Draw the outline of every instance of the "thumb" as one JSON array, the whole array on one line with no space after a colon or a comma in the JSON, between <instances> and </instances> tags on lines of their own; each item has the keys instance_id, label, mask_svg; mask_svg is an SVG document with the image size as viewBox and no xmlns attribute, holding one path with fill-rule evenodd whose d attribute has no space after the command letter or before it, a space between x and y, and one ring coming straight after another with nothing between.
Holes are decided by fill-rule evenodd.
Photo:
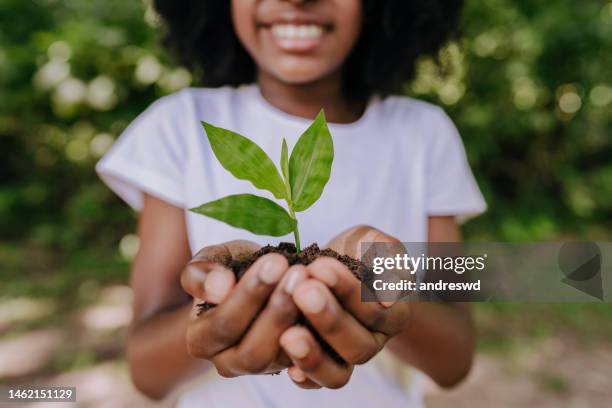
<instances>
[{"instance_id":1,"label":"thumb","mask_svg":"<svg viewBox=\"0 0 612 408\"><path fill-rule=\"evenodd\" d=\"M396 238L368 225L360 225L344 231L332 239L328 244L328 248L332 249L341 254L350 256L356 259L360 259L362 256L362 243L399 243L400 241Z\"/></svg>"},{"instance_id":2,"label":"thumb","mask_svg":"<svg viewBox=\"0 0 612 408\"><path fill-rule=\"evenodd\" d=\"M217 304L224 300L234 286L236 281L234 273L223 265L216 263L194 261L186 266L181 275L181 284L184 290L195 299L199 299L210 303Z\"/></svg>"},{"instance_id":3,"label":"thumb","mask_svg":"<svg viewBox=\"0 0 612 408\"><path fill-rule=\"evenodd\" d=\"M184 269L181 274L181 284L184 290L195 299L215 304L219 303L225 299L235 284L236 280L234 273L226 267L233 259L239 258L244 255L255 251L259 248L256 244L248 241L231 241L222 244L205 247L195 254L193 258Z\"/></svg>"}]
</instances>

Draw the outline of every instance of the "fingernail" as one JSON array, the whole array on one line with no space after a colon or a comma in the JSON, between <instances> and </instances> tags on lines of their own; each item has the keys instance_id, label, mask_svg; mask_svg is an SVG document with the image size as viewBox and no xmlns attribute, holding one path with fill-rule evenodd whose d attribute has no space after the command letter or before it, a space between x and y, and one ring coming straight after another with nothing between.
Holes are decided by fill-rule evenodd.
<instances>
[{"instance_id":1,"label":"fingernail","mask_svg":"<svg viewBox=\"0 0 612 408\"><path fill-rule=\"evenodd\" d=\"M232 284L231 280L227 277L225 272L217 269L213 269L208 275L205 281L205 289L207 300L212 303L220 303L230 291Z\"/></svg>"},{"instance_id":2,"label":"fingernail","mask_svg":"<svg viewBox=\"0 0 612 408\"><path fill-rule=\"evenodd\" d=\"M301 272L299 269L295 268L288 271L288 275L286 279L285 286L284 285L285 292L291 295L294 291L299 282L302 280Z\"/></svg>"},{"instance_id":3,"label":"fingernail","mask_svg":"<svg viewBox=\"0 0 612 408\"><path fill-rule=\"evenodd\" d=\"M258 276L261 281L267 284L274 284L278 282L281 278L285 269L285 265L270 258L262 260L259 271Z\"/></svg>"},{"instance_id":4,"label":"fingernail","mask_svg":"<svg viewBox=\"0 0 612 408\"><path fill-rule=\"evenodd\" d=\"M325 307L326 302L324 297L319 289L313 288L309 288L296 300L301 309L306 313L313 314L320 313Z\"/></svg>"},{"instance_id":5,"label":"fingernail","mask_svg":"<svg viewBox=\"0 0 612 408\"><path fill-rule=\"evenodd\" d=\"M192 279L196 280L204 284L207 274L199 268L193 265L187 265L187 270Z\"/></svg>"},{"instance_id":6,"label":"fingernail","mask_svg":"<svg viewBox=\"0 0 612 408\"><path fill-rule=\"evenodd\" d=\"M307 356L310 350L309 344L305 340L301 339L297 339L288 343L286 346L286 350L288 354L292 357L299 359L303 359Z\"/></svg>"},{"instance_id":7,"label":"fingernail","mask_svg":"<svg viewBox=\"0 0 612 408\"><path fill-rule=\"evenodd\" d=\"M300 383L306 380L306 376L304 372L299 368L294 366L295 367L291 367L288 371L289 376L296 382Z\"/></svg>"},{"instance_id":8,"label":"fingernail","mask_svg":"<svg viewBox=\"0 0 612 408\"><path fill-rule=\"evenodd\" d=\"M380 301L380 303L383 307L388 308L394 305L395 303L395 301Z\"/></svg>"}]
</instances>

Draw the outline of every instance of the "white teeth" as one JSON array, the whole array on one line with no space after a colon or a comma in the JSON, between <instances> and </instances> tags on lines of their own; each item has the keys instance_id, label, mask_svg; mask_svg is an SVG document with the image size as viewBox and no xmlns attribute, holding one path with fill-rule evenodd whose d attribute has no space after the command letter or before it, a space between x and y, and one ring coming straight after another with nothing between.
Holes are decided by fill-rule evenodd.
<instances>
[{"instance_id":1,"label":"white teeth","mask_svg":"<svg viewBox=\"0 0 612 408\"><path fill-rule=\"evenodd\" d=\"M322 36L323 32L323 26L311 24L307 25L283 24L274 24L271 29L274 36L284 39L316 39Z\"/></svg>"}]
</instances>

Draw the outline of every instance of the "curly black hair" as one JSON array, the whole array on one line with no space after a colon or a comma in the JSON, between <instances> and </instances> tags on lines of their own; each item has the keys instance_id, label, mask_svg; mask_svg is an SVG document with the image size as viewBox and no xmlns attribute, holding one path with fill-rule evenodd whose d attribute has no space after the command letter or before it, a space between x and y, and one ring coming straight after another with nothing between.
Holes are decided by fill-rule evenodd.
<instances>
[{"instance_id":1,"label":"curly black hair","mask_svg":"<svg viewBox=\"0 0 612 408\"><path fill-rule=\"evenodd\" d=\"M364 20L361 35L344 66L343 87L345 94L352 98L366 98L373 94L385 95L401 93L403 85L414 76L416 60L422 56L436 57L441 46L457 35L463 0L363 0ZM234 31L231 21L230 0L154 0L155 8L165 23L166 31L164 42L182 64L202 74L201 84L205 86L239 85L254 82L256 73L255 64L240 42Z\"/></svg>"}]
</instances>

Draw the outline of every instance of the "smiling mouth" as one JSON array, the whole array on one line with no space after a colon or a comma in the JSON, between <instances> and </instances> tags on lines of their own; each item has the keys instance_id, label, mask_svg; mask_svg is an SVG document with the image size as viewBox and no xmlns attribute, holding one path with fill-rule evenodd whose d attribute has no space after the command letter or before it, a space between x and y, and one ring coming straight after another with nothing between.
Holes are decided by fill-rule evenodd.
<instances>
[{"instance_id":1,"label":"smiling mouth","mask_svg":"<svg viewBox=\"0 0 612 408\"><path fill-rule=\"evenodd\" d=\"M312 51L318 47L326 33L330 28L322 24L304 23L286 23L275 23L266 27L269 31L274 42L282 51L301 53Z\"/></svg>"},{"instance_id":2,"label":"smiling mouth","mask_svg":"<svg viewBox=\"0 0 612 408\"><path fill-rule=\"evenodd\" d=\"M320 25L310 24L299 25L295 24L275 24L271 26L272 34L277 38L285 40L316 40L323 36L324 27Z\"/></svg>"}]
</instances>

